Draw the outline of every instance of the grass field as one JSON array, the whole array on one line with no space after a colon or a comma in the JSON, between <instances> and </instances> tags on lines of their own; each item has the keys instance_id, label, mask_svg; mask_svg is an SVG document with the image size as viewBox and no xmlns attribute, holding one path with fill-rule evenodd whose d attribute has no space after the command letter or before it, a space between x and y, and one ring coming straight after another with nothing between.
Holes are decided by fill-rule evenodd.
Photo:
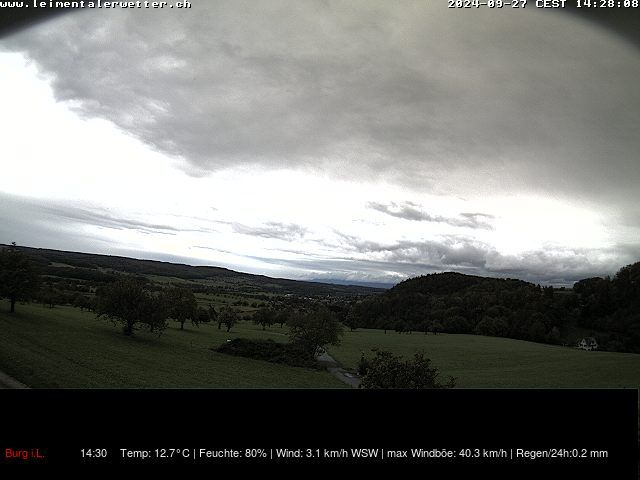
<instances>
[{"instance_id":1,"label":"grass field","mask_svg":"<svg viewBox=\"0 0 640 480\"><path fill-rule=\"evenodd\" d=\"M372 357L371 347L375 346L394 353L409 356L422 349L445 377L450 375L457 378L456 387L469 388L533 388L590 387L640 387L640 355L623 353L590 352L569 348L510 339L470 335L425 335L420 333L406 334L363 329L352 332L346 332L341 345L329 349L330 353L346 367L355 369L362 353Z\"/></svg>"},{"instance_id":2,"label":"grass field","mask_svg":"<svg viewBox=\"0 0 640 480\"><path fill-rule=\"evenodd\" d=\"M271 338L277 341L286 341L285 330L275 326L265 331L249 322L240 322L230 333L217 329L217 325L204 325L199 328L186 324L187 331L180 331L175 322L161 336L140 332L128 338L109 322L96 319L94 314L69 307L46 308L39 305L18 305L16 314L8 314L7 302L0 302L0 370L32 387L123 388L347 388L327 372L291 367L219 354L209 349L233 338ZM574 349L508 339L468 335L437 335L384 333L377 330L359 330L345 333L341 346L329 348L330 353L347 368L355 369L361 354L372 355L371 348L376 347L407 356L422 349L444 376L452 375L457 378L457 386L464 388L506 388L621 387L639 388L640 384L640 355L619 353L581 351Z\"/></svg>"},{"instance_id":3,"label":"grass field","mask_svg":"<svg viewBox=\"0 0 640 480\"><path fill-rule=\"evenodd\" d=\"M17 314L7 314L8 304L0 301L0 370L33 388L234 388L347 388L327 372L292 367L220 354L209 350L230 338L239 337L268 337L284 341L286 337L276 328L269 332L263 332L249 322L243 322L228 333L211 324L196 328L187 323L185 331L180 331L174 322L161 336L141 332L132 337L122 335L119 328L104 320L96 319L94 314L69 307L46 308L39 305L16 305Z\"/></svg>"}]
</instances>

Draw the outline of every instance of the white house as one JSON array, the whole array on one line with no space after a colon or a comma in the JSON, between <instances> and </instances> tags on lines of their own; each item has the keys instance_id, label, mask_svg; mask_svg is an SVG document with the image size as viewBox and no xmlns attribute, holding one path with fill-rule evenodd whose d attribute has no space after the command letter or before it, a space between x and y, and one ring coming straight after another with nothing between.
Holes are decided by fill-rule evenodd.
<instances>
[{"instance_id":1,"label":"white house","mask_svg":"<svg viewBox=\"0 0 640 480\"><path fill-rule=\"evenodd\" d=\"M598 349L598 345L596 339L592 337L587 337L580 340L577 344L577 348L590 351L592 350L596 350Z\"/></svg>"}]
</instances>

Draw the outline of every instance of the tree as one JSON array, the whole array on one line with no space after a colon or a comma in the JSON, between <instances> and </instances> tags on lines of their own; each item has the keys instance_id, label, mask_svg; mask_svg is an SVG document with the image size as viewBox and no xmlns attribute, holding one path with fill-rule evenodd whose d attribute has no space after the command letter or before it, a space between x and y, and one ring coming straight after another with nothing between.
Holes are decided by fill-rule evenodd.
<instances>
[{"instance_id":1,"label":"tree","mask_svg":"<svg viewBox=\"0 0 640 480\"><path fill-rule=\"evenodd\" d=\"M632 310L637 313L640 312L640 262L622 267L616 274L612 281L615 291L616 300L618 307Z\"/></svg>"},{"instance_id":2,"label":"tree","mask_svg":"<svg viewBox=\"0 0 640 480\"><path fill-rule=\"evenodd\" d=\"M155 297L149 294L142 302L141 306L142 314L142 318L141 323L146 325L150 333L157 333L159 334L167 328L167 319L169 310L166 297L161 294Z\"/></svg>"},{"instance_id":3,"label":"tree","mask_svg":"<svg viewBox=\"0 0 640 480\"><path fill-rule=\"evenodd\" d=\"M191 290L184 288L176 287L172 287L165 292L165 296L168 308L168 316L181 324L180 330L184 330L184 325L187 320L190 320L195 326L199 326L198 311L197 302L195 296Z\"/></svg>"},{"instance_id":4,"label":"tree","mask_svg":"<svg viewBox=\"0 0 640 480\"><path fill-rule=\"evenodd\" d=\"M387 331L393 327L393 325L391 321L387 315L383 315L381 316L380 316L377 322L374 326L375 326L375 328L383 329L384 330L384 334L387 334Z\"/></svg>"},{"instance_id":5,"label":"tree","mask_svg":"<svg viewBox=\"0 0 640 480\"><path fill-rule=\"evenodd\" d=\"M216 316L218 328L220 330L222 325L224 324L224 319L222 316L222 311L226 308L231 308L226 306L221 308L219 313L216 314Z\"/></svg>"},{"instance_id":6,"label":"tree","mask_svg":"<svg viewBox=\"0 0 640 480\"><path fill-rule=\"evenodd\" d=\"M555 325L550 331L547 336L546 340L548 343L555 344L560 344L561 342L561 335L560 330Z\"/></svg>"},{"instance_id":7,"label":"tree","mask_svg":"<svg viewBox=\"0 0 640 480\"><path fill-rule=\"evenodd\" d=\"M352 332L358 328L359 328L360 324L360 317L352 308L347 314L345 318L344 323Z\"/></svg>"},{"instance_id":8,"label":"tree","mask_svg":"<svg viewBox=\"0 0 640 480\"><path fill-rule=\"evenodd\" d=\"M17 301L29 300L33 294L37 291L39 280L34 268L28 257L18 249L14 241L10 247L0 250L0 298L4 297L9 299L10 303L10 313L15 312L15 305Z\"/></svg>"},{"instance_id":9,"label":"tree","mask_svg":"<svg viewBox=\"0 0 640 480\"><path fill-rule=\"evenodd\" d=\"M45 289L42 289L39 295L41 302L49 308L52 309L57 305L63 304L62 300L63 300L61 293L49 286Z\"/></svg>"},{"instance_id":10,"label":"tree","mask_svg":"<svg viewBox=\"0 0 640 480\"><path fill-rule=\"evenodd\" d=\"M546 332L545 325L539 320L537 319L533 321L528 330L529 339L535 342L541 342L545 340Z\"/></svg>"},{"instance_id":11,"label":"tree","mask_svg":"<svg viewBox=\"0 0 640 480\"><path fill-rule=\"evenodd\" d=\"M339 345L341 336L343 333L343 327L333 314L324 307L319 309L305 314L292 316L288 321L288 325L290 329L289 334L291 342L302 348L309 356L314 357L323 352L326 345Z\"/></svg>"},{"instance_id":12,"label":"tree","mask_svg":"<svg viewBox=\"0 0 640 480\"><path fill-rule=\"evenodd\" d=\"M405 322L401 320L399 320L394 323L394 328L397 333L404 333L406 330L407 332L407 326Z\"/></svg>"},{"instance_id":13,"label":"tree","mask_svg":"<svg viewBox=\"0 0 640 480\"><path fill-rule=\"evenodd\" d=\"M235 310L228 306L226 306L221 309L218 319L219 325L224 324L227 328L228 333L234 325L239 322L239 317Z\"/></svg>"},{"instance_id":14,"label":"tree","mask_svg":"<svg viewBox=\"0 0 640 480\"><path fill-rule=\"evenodd\" d=\"M91 308L91 302L90 298L85 295L78 293L73 297L72 304L74 307L78 308L82 311L85 309L90 310Z\"/></svg>"},{"instance_id":15,"label":"tree","mask_svg":"<svg viewBox=\"0 0 640 480\"><path fill-rule=\"evenodd\" d=\"M437 379L439 375L438 369L430 366L430 359L426 358L423 352L417 352L412 360L406 360L399 356L395 356L390 352L373 349L375 356L371 359L365 358L363 354L358 367L358 373L362 378L360 388L369 389L417 389L452 388L456 385L453 376L444 384L439 383Z\"/></svg>"},{"instance_id":16,"label":"tree","mask_svg":"<svg viewBox=\"0 0 640 480\"><path fill-rule=\"evenodd\" d=\"M283 309L278 311L276 315L275 322L279 324L281 329L285 325L291 317L292 316L292 312L291 308L285 308Z\"/></svg>"},{"instance_id":17,"label":"tree","mask_svg":"<svg viewBox=\"0 0 640 480\"><path fill-rule=\"evenodd\" d=\"M488 316L484 316L482 320L477 324L474 330L474 333L480 335L500 337L508 335L509 330L508 324L504 318L496 318Z\"/></svg>"},{"instance_id":18,"label":"tree","mask_svg":"<svg viewBox=\"0 0 640 480\"><path fill-rule=\"evenodd\" d=\"M431 322L431 329L434 334L435 335L439 334L438 333L443 331L443 327L441 323L439 321L435 320Z\"/></svg>"},{"instance_id":19,"label":"tree","mask_svg":"<svg viewBox=\"0 0 640 480\"><path fill-rule=\"evenodd\" d=\"M197 310L197 320L198 324L203 323L209 323L210 321L210 315L207 309L206 309L202 307L198 307Z\"/></svg>"},{"instance_id":20,"label":"tree","mask_svg":"<svg viewBox=\"0 0 640 480\"><path fill-rule=\"evenodd\" d=\"M162 331L166 325L167 311L163 300L153 296L145 289L144 284L135 278L129 276L120 278L111 284L100 289L96 294L96 313L98 317L105 317L116 323L122 323L124 335L133 335L136 324L146 324L150 331Z\"/></svg>"},{"instance_id":21,"label":"tree","mask_svg":"<svg viewBox=\"0 0 640 480\"><path fill-rule=\"evenodd\" d=\"M217 321L218 321L218 313L215 308L212 304L208 304L208 310L209 320L210 322ZM218 329L220 329L221 325L222 324L218 323Z\"/></svg>"},{"instance_id":22,"label":"tree","mask_svg":"<svg viewBox=\"0 0 640 480\"><path fill-rule=\"evenodd\" d=\"M274 324L276 319L276 313L272 308L262 307L256 311L253 315L253 322L257 325L261 325L263 330L265 330L267 326L270 326Z\"/></svg>"}]
</instances>

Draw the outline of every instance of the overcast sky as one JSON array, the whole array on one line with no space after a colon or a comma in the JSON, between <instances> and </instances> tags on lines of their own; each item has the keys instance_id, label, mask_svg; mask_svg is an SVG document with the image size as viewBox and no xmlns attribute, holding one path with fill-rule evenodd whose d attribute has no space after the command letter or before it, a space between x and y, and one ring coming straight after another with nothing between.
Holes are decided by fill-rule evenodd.
<instances>
[{"instance_id":1,"label":"overcast sky","mask_svg":"<svg viewBox=\"0 0 640 480\"><path fill-rule=\"evenodd\" d=\"M640 260L640 51L615 34L567 14L534 9L447 9L447 1L241 1L193 2L191 10L88 10L56 18L3 39L0 45L0 243L17 242L22 245L224 266L242 271L298 279L339 279L390 282L425 273L448 271L517 278L544 283L567 284L584 277L614 273L619 267Z\"/></svg>"}]
</instances>

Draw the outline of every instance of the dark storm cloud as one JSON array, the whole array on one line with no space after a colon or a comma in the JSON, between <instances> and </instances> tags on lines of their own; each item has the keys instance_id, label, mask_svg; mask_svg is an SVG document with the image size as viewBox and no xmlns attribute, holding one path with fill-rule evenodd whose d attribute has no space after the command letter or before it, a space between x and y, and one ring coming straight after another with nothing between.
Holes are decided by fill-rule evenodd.
<instances>
[{"instance_id":1,"label":"dark storm cloud","mask_svg":"<svg viewBox=\"0 0 640 480\"><path fill-rule=\"evenodd\" d=\"M491 226L485 219L494 217L490 215L478 213L461 213L459 218L446 217L438 215L432 215L422 210L420 206L412 202L406 202L399 204L393 202L386 204L375 202L370 202L366 205L369 208L384 213L388 215L413 221L424 221L429 222L444 223L452 226L474 228L491 229Z\"/></svg>"},{"instance_id":2,"label":"dark storm cloud","mask_svg":"<svg viewBox=\"0 0 640 480\"><path fill-rule=\"evenodd\" d=\"M237 223L231 223L234 232L246 235L267 238L271 238L285 240L290 240L302 238L308 229L296 224L288 224L277 222L268 222L260 226L249 226Z\"/></svg>"},{"instance_id":3,"label":"dark storm cloud","mask_svg":"<svg viewBox=\"0 0 640 480\"><path fill-rule=\"evenodd\" d=\"M332 176L380 176L409 186L444 193L476 187L511 191L534 190L558 195L613 198L629 207L640 177L639 147L640 59L636 50L597 28L567 16L528 11L451 11L444 2L320 1L273 1L259 3L246 1L199 3L187 11L120 10L82 13L40 25L6 40L6 48L26 53L51 78L57 99L72 101L85 116L107 118L155 148L184 158L184 168L194 175L204 175L215 169L256 162L268 167L333 168Z\"/></svg>"}]
</instances>

